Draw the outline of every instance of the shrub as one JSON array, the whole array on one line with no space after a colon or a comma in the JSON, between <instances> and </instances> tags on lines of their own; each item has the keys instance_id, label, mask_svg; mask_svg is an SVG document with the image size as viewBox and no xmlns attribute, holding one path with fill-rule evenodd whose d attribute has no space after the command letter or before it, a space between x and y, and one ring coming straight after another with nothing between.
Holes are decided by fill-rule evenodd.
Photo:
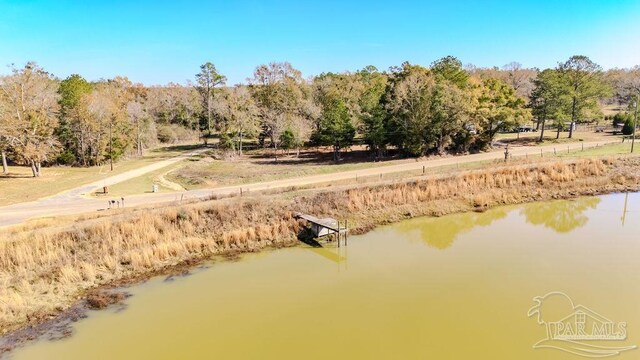
<instances>
[{"instance_id":1,"label":"shrub","mask_svg":"<svg viewBox=\"0 0 640 360\"><path fill-rule=\"evenodd\" d=\"M56 160L57 163L63 165L71 165L75 163L76 161L75 155L73 154L71 150L65 150L65 151L58 155L57 159Z\"/></svg>"},{"instance_id":2,"label":"shrub","mask_svg":"<svg viewBox=\"0 0 640 360\"><path fill-rule=\"evenodd\" d=\"M220 149L225 150L229 150L234 151L235 149L234 143L232 138L226 133L222 133L220 136L220 141L219 143Z\"/></svg>"},{"instance_id":3,"label":"shrub","mask_svg":"<svg viewBox=\"0 0 640 360\"><path fill-rule=\"evenodd\" d=\"M614 115L612 119L613 119L612 124L614 127L623 126L627 121L632 119L631 115L626 113L620 112L619 112Z\"/></svg>"},{"instance_id":4,"label":"shrub","mask_svg":"<svg viewBox=\"0 0 640 360\"><path fill-rule=\"evenodd\" d=\"M160 125L157 129L157 136L159 141L163 143L172 143L176 141L177 136L175 132L170 125Z\"/></svg>"},{"instance_id":5,"label":"shrub","mask_svg":"<svg viewBox=\"0 0 640 360\"><path fill-rule=\"evenodd\" d=\"M196 131L174 124L168 125L157 125L157 136L158 140L162 143L175 143L181 141L187 140L191 140L197 138L198 134Z\"/></svg>"},{"instance_id":6,"label":"shrub","mask_svg":"<svg viewBox=\"0 0 640 360\"><path fill-rule=\"evenodd\" d=\"M291 130L290 129L286 129L280 136L280 140L281 148L287 150L294 148L296 145L295 136Z\"/></svg>"},{"instance_id":7,"label":"shrub","mask_svg":"<svg viewBox=\"0 0 640 360\"><path fill-rule=\"evenodd\" d=\"M624 122L624 124L622 130L622 134L625 135L631 135L633 132L633 127L634 123L633 119L629 118Z\"/></svg>"}]
</instances>

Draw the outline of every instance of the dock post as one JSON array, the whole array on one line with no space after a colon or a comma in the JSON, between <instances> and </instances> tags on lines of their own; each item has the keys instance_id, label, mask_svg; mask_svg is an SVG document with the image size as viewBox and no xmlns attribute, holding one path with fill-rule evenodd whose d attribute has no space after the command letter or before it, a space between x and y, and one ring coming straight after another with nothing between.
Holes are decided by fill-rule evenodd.
<instances>
[{"instance_id":1,"label":"dock post","mask_svg":"<svg viewBox=\"0 0 640 360\"><path fill-rule=\"evenodd\" d=\"M348 232L348 222L349 221L345 220L345 236L344 234L345 240L345 246L347 246Z\"/></svg>"},{"instance_id":2,"label":"dock post","mask_svg":"<svg viewBox=\"0 0 640 360\"><path fill-rule=\"evenodd\" d=\"M337 224L338 231L337 238L337 245L339 249L340 247L340 223L338 219Z\"/></svg>"}]
</instances>

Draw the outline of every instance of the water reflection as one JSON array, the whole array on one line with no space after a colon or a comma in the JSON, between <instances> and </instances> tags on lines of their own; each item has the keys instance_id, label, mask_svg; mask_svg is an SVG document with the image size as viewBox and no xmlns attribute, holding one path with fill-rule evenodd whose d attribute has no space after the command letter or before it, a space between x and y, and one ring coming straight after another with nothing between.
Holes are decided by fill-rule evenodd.
<instances>
[{"instance_id":1,"label":"water reflection","mask_svg":"<svg viewBox=\"0 0 640 360\"><path fill-rule=\"evenodd\" d=\"M637 230L640 226L640 194L629 194L625 228L620 226L624 194L603 197L595 210L589 210L597 201L543 203L434 218L415 219L377 229L365 235L350 237L348 246L337 248L335 242L314 248L288 248L243 255L240 261L223 261L176 281L165 282L161 277L126 290L134 295L126 300L127 311L108 310L89 313L89 317L73 325L74 335L61 341L37 341L11 354L13 360L155 359L472 359L565 360L570 359L563 351L533 347L545 334L545 327L526 315L542 314L541 322L553 322L566 316L567 311L561 311L558 318L547 298L541 308L532 308L533 297L558 291L566 293L579 304L591 306L616 322L628 322L628 344L640 345L640 287L633 285L640 268L640 244L637 240ZM590 218L578 232L557 234L526 220L523 210L533 206L548 207L543 216L567 217L551 214L559 209ZM638 358L639 349L619 357L623 360ZM455 240L460 240L446 251L437 251L432 248L448 248Z\"/></svg>"},{"instance_id":2,"label":"water reflection","mask_svg":"<svg viewBox=\"0 0 640 360\"><path fill-rule=\"evenodd\" d=\"M451 246L460 234L467 232L476 227L489 226L495 221L506 217L508 212L507 208L497 208L481 213L472 212L466 213L449 215L441 218L433 218L421 219L418 221L410 221L401 223L396 226L401 232L407 233L416 231L419 232L421 240L430 246L437 249L445 249Z\"/></svg>"},{"instance_id":3,"label":"water reflection","mask_svg":"<svg viewBox=\"0 0 640 360\"><path fill-rule=\"evenodd\" d=\"M627 193L625 193L625 199L623 209L623 213L621 219L622 226L624 227L625 223L625 221L628 210L627 211L628 205L628 200L629 194Z\"/></svg>"},{"instance_id":4,"label":"water reflection","mask_svg":"<svg viewBox=\"0 0 640 360\"><path fill-rule=\"evenodd\" d=\"M310 251L320 256L325 259L335 263L339 265L340 264L346 261L347 257L347 247L343 246L342 248L334 247L315 247L309 248Z\"/></svg>"},{"instance_id":5,"label":"water reflection","mask_svg":"<svg viewBox=\"0 0 640 360\"><path fill-rule=\"evenodd\" d=\"M567 200L537 203L526 205L521 212L526 218L527 222L534 225L542 225L559 233L567 233L585 225L589 219L584 213L586 210L595 209L602 199L596 197L586 197L573 200Z\"/></svg>"}]
</instances>

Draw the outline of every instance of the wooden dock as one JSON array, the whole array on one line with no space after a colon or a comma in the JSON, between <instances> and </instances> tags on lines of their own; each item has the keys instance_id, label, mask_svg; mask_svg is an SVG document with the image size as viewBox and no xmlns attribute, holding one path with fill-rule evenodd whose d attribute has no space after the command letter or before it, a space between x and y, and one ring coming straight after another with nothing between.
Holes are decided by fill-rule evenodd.
<instances>
[{"instance_id":1,"label":"wooden dock","mask_svg":"<svg viewBox=\"0 0 640 360\"><path fill-rule=\"evenodd\" d=\"M333 234L337 234L338 238L338 246L340 246L340 241L342 237L344 240L344 244L347 245L347 236L348 230L346 220L342 227L338 220L331 218L325 218L321 219L311 215L295 212L293 218L306 220L310 225L310 227L316 238L317 237L322 237L327 236Z\"/></svg>"}]
</instances>

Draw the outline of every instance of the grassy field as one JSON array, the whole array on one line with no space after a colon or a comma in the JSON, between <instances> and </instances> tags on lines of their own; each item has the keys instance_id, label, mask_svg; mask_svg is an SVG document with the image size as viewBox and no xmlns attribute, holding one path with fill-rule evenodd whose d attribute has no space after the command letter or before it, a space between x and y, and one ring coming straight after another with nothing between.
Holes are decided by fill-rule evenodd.
<instances>
[{"instance_id":1,"label":"grassy field","mask_svg":"<svg viewBox=\"0 0 640 360\"><path fill-rule=\"evenodd\" d=\"M300 157L281 155L276 163L271 156L270 151L258 150L250 151L242 158L223 160L213 154L203 154L110 187L110 196L124 196L149 193L153 184L157 184L160 192L166 192L235 185L362 169L380 166L397 164L411 159L388 158L383 162L373 162L364 148L345 153L343 161L336 163L332 161L330 152L324 151L316 152L312 150L302 153ZM175 147L159 149L151 152L143 158L124 161L117 163L113 172L108 171L108 166L87 168L55 167L43 169L43 176L39 178L32 178L28 167L11 167L11 174L7 176L0 176L0 205L33 200L52 195L88 183L172 157L191 149L191 147ZM574 139L561 138L557 143L553 138L542 144L559 143L558 156L568 156L577 157L624 154L630 143L611 145L579 153L566 154L562 149L562 143L579 140L589 141L610 140L613 135L590 132L576 132ZM529 145L538 145L536 133L521 134L518 140L516 134L498 134L497 141L508 142L514 146ZM401 178L410 174L396 174L386 178ZM428 172L440 172L446 170L439 168ZM463 168L475 168L475 165L464 165Z\"/></svg>"},{"instance_id":2,"label":"grassy field","mask_svg":"<svg viewBox=\"0 0 640 360\"><path fill-rule=\"evenodd\" d=\"M618 138L622 141L621 135L614 135L607 133L598 133L591 131L578 131L573 133L573 138L569 139L568 136L568 132L560 132L560 139L556 139L556 132L552 130L545 130L543 142L539 142L540 132L520 133L519 138L517 133L501 133L497 134L495 140L500 143L507 143L511 145L542 146L540 145L558 144L582 141L609 141L613 138Z\"/></svg>"},{"instance_id":3,"label":"grassy field","mask_svg":"<svg viewBox=\"0 0 640 360\"><path fill-rule=\"evenodd\" d=\"M345 155L346 161L342 163L336 163L323 157L311 153L303 154L301 158L290 156L282 156L277 163L271 158L262 157L263 152L250 152L244 158L232 160L217 160L207 155L197 156L173 166L112 186L109 195L123 196L150 192L152 184L158 184L160 192L187 190L244 184L353 170L396 164L413 159L390 159L385 162L373 162L368 159L356 161L363 156L357 155L350 159ZM568 155L562 146L559 142L557 157L583 157L628 154L630 143L626 142L622 144L610 144L583 151L574 150ZM493 160L442 166L427 169L426 174L442 174L463 169L474 169L502 161ZM421 175L421 169L384 175L385 180L398 179ZM379 180L378 176L360 177L359 183ZM586 137L589 141L609 139L600 134L600 136ZM528 158L535 162L539 156L532 153ZM341 185L354 182L350 180L335 182ZM543 159L552 158L553 154L545 154ZM327 186L332 184L317 184L318 187Z\"/></svg>"},{"instance_id":4,"label":"grassy field","mask_svg":"<svg viewBox=\"0 0 640 360\"><path fill-rule=\"evenodd\" d=\"M625 143L609 144L593 148L588 148L583 151L579 151L568 153L566 151L562 151L562 147L558 147L558 156L565 157L593 157L604 156L623 155L630 154L631 144L631 140L625 140ZM639 149L640 142L635 144L634 152L633 156L637 156L640 155L640 147Z\"/></svg>"},{"instance_id":5,"label":"grassy field","mask_svg":"<svg viewBox=\"0 0 640 360\"><path fill-rule=\"evenodd\" d=\"M42 169L42 176L38 178L33 178L29 167L17 166L10 166L8 175L0 175L0 206L21 202L31 201L45 197L89 183L157 162L174 157L194 149L193 145L163 147L149 151L144 157L116 162L113 171L109 171L109 165L85 168L61 166L47 167Z\"/></svg>"},{"instance_id":6,"label":"grassy field","mask_svg":"<svg viewBox=\"0 0 640 360\"><path fill-rule=\"evenodd\" d=\"M256 155L233 161L221 161L203 157L190 162L174 171L170 172L166 177L170 181L176 183L187 189L193 189L260 182L305 176L362 169L380 166L396 164L402 161L412 161L410 160L399 160L384 162L374 162L368 159L361 161L348 161L336 163L321 157L319 158L312 154L308 154L298 158L287 156L281 157L278 162L274 162L272 158L267 158Z\"/></svg>"},{"instance_id":7,"label":"grassy field","mask_svg":"<svg viewBox=\"0 0 640 360\"><path fill-rule=\"evenodd\" d=\"M180 162L135 178L113 185L109 189L109 197L118 197L136 194L151 193L153 184L158 185L158 189L160 193L184 190L184 188L178 184L171 184L166 178L167 173L184 167L188 160ZM100 193L97 193L92 196L99 197L104 196Z\"/></svg>"}]
</instances>

